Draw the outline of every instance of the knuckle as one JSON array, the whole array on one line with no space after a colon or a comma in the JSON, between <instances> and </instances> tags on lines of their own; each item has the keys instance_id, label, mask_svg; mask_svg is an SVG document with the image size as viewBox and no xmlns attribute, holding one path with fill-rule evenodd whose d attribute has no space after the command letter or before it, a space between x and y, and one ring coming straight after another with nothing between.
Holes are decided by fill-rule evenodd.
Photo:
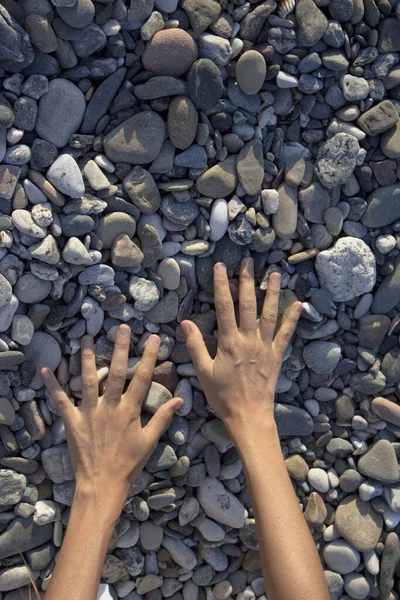
<instances>
[{"instance_id":1,"label":"knuckle","mask_svg":"<svg viewBox=\"0 0 400 600\"><path fill-rule=\"evenodd\" d=\"M121 384L125 383L126 379L126 374L124 371L118 370L114 370L111 374L110 376L115 383Z\"/></svg>"},{"instance_id":2,"label":"knuckle","mask_svg":"<svg viewBox=\"0 0 400 600\"><path fill-rule=\"evenodd\" d=\"M218 311L221 313L225 314L230 312L231 310L231 303L228 301L222 300L224 301L218 301L216 305Z\"/></svg>"},{"instance_id":3,"label":"knuckle","mask_svg":"<svg viewBox=\"0 0 400 600\"><path fill-rule=\"evenodd\" d=\"M87 376L83 376L82 379L84 387L92 389L98 387L98 382L97 377L95 377L91 375L85 375Z\"/></svg>"},{"instance_id":4,"label":"knuckle","mask_svg":"<svg viewBox=\"0 0 400 600\"><path fill-rule=\"evenodd\" d=\"M290 331L284 331L282 334L282 339L285 344L288 344L290 341L292 337L292 332Z\"/></svg>"},{"instance_id":5,"label":"knuckle","mask_svg":"<svg viewBox=\"0 0 400 600\"><path fill-rule=\"evenodd\" d=\"M274 313L268 312L269 313L262 314L261 318L263 322L267 325L272 326L274 326L276 322L276 316Z\"/></svg>"},{"instance_id":6,"label":"knuckle","mask_svg":"<svg viewBox=\"0 0 400 600\"><path fill-rule=\"evenodd\" d=\"M254 312L255 308L256 308L255 303L247 300L241 302L240 307L241 311L246 313L250 313Z\"/></svg>"}]
</instances>

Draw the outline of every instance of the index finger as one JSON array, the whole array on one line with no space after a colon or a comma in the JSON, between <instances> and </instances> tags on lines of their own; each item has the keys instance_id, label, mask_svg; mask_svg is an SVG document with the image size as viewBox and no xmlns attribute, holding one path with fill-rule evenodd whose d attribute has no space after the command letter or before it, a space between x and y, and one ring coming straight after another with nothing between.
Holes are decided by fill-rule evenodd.
<instances>
[{"instance_id":1,"label":"index finger","mask_svg":"<svg viewBox=\"0 0 400 600\"><path fill-rule=\"evenodd\" d=\"M223 337L234 331L237 331L236 318L235 320L234 306L229 285L226 268L223 263L217 263L214 268L214 297L218 326L219 338L223 340Z\"/></svg>"},{"instance_id":2,"label":"index finger","mask_svg":"<svg viewBox=\"0 0 400 600\"><path fill-rule=\"evenodd\" d=\"M131 406L133 406L141 410L142 403L150 385L158 355L160 343L160 338L155 335L151 335L148 339L145 346L144 352L134 376L131 381L125 396Z\"/></svg>"}]
</instances>

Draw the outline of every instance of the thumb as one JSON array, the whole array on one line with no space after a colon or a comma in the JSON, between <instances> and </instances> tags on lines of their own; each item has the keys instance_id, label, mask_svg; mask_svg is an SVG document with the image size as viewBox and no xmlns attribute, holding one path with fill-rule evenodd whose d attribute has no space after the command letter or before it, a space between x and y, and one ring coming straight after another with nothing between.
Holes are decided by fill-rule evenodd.
<instances>
[{"instance_id":1,"label":"thumb","mask_svg":"<svg viewBox=\"0 0 400 600\"><path fill-rule=\"evenodd\" d=\"M154 442L155 444L168 427L174 415L183 405L184 401L180 398L173 398L160 407L151 419L144 429L149 435L153 443Z\"/></svg>"}]
</instances>

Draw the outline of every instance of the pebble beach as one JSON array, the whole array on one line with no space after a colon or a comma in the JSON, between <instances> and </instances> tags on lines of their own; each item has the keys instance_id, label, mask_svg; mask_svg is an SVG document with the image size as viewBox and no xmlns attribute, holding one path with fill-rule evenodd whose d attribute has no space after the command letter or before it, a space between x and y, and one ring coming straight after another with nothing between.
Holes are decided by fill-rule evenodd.
<instances>
[{"instance_id":1,"label":"pebble beach","mask_svg":"<svg viewBox=\"0 0 400 600\"><path fill-rule=\"evenodd\" d=\"M161 336L159 359L144 405L143 422L174 395L185 401L131 490L113 535L102 572L98 600L266 600L253 514L239 456L225 427L207 403L186 348L180 323L189 318L199 326L210 354L215 355L218 339L212 274L215 262L226 263L234 301L238 300L238 268L243 257L253 257L260 309L271 272L282 274L280 315L297 299L304 303L301 319L284 358L276 392L275 415L287 469L323 563L331 600L398 600L400 592L400 0L0 0L0 600L30 600L32 579L44 597L67 526L75 487L63 423L42 382L40 368L50 366L73 403L78 404L82 394L80 339L85 333L94 336L99 390L105 387L118 325L128 323L132 330L128 377L132 379L150 334Z\"/></svg>"}]
</instances>

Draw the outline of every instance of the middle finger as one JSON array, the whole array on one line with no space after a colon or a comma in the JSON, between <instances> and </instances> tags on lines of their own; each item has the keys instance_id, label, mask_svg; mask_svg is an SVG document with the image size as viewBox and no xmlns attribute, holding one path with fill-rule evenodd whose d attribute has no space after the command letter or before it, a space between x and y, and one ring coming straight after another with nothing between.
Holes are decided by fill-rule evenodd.
<instances>
[{"instance_id":1,"label":"middle finger","mask_svg":"<svg viewBox=\"0 0 400 600\"><path fill-rule=\"evenodd\" d=\"M128 359L130 343L130 327L125 324L119 327L117 331L115 343L110 369L110 373L107 382L106 390L104 396L107 401L115 402L119 401L125 385L127 372Z\"/></svg>"},{"instance_id":2,"label":"middle finger","mask_svg":"<svg viewBox=\"0 0 400 600\"><path fill-rule=\"evenodd\" d=\"M239 297L240 329L242 332L257 331L257 306L254 282L254 263L252 258L245 258L241 264L240 276Z\"/></svg>"}]
</instances>

